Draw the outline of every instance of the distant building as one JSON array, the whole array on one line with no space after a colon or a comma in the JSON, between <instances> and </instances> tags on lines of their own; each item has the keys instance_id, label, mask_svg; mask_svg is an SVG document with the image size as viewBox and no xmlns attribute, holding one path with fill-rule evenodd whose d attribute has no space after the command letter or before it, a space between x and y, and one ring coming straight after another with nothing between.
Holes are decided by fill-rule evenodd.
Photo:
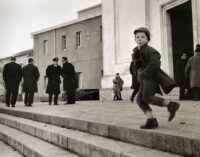
<instances>
[{"instance_id":1,"label":"distant building","mask_svg":"<svg viewBox=\"0 0 200 157\"><path fill-rule=\"evenodd\" d=\"M28 63L28 58L33 57L33 49L29 49L29 50L22 51L13 55L11 55L16 57L16 63L20 64L22 67ZM2 75L4 65L10 62L10 58L11 56L7 56L9 57L1 58L0 61L0 100L2 101L4 100L5 90L4 83ZM22 92L22 85L21 83L19 90L19 93L21 96Z\"/></svg>"},{"instance_id":2,"label":"distant building","mask_svg":"<svg viewBox=\"0 0 200 157\"><path fill-rule=\"evenodd\" d=\"M58 25L35 32L32 33L34 41L34 51L35 63L38 67L41 75L38 84L38 97L41 98L47 97L47 94L45 93L47 81L46 74L46 69L49 64L52 64L52 58L59 57L59 63L61 66L61 57L66 56L71 63L75 66L75 69L79 76L79 89L100 89L101 85L101 80L103 73L102 48L102 24L101 9L101 5L97 5L95 6L78 11L78 19ZM62 84L61 87L62 90Z\"/></svg>"}]
</instances>

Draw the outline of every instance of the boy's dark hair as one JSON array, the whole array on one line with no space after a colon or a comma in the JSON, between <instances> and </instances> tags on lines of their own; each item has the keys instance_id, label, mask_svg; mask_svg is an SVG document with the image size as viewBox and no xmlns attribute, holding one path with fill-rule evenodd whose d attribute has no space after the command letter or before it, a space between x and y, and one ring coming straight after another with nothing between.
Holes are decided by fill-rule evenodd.
<instances>
[{"instance_id":1,"label":"boy's dark hair","mask_svg":"<svg viewBox=\"0 0 200 157\"><path fill-rule=\"evenodd\" d=\"M143 27L141 27L135 30L134 29L134 34L135 36L138 32L142 32L146 34L145 35L147 36L148 41L150 41L150 32L147 28Z\"/></svg>"},{"instance_id":2,"label":"boy's dark hair","mask_svg":"<svg viewBox=\"0 0 200 157\"><path fill-rule=\"evenodd\" d=\"M29 58L28 61L28 63L32 63L33 62L33 58Z\"/></svg>"}]
</instances>

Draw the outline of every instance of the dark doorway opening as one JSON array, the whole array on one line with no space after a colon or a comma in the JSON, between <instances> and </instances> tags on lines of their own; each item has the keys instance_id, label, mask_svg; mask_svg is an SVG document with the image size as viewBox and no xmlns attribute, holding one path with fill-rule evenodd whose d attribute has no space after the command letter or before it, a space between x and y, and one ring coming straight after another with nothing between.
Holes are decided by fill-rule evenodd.
<instances>
[{"instance_id":1,"label":"dark doorway opening","mask_svg":"<svg viewBox=\"0 0 200 157\"><path fill-rule=\"evenodd\" d=\"M191 1L189 1L185 3L173 8L169 10L168 11L168 12L170 16L171 24L172 42L172 49L173 63L173 67L175 67L176 62L179 60L182 54L182 53L186 53L188 56L189 57L193 55L193 33L192 18L192 14Z\"/></svg>"}]
</instances>

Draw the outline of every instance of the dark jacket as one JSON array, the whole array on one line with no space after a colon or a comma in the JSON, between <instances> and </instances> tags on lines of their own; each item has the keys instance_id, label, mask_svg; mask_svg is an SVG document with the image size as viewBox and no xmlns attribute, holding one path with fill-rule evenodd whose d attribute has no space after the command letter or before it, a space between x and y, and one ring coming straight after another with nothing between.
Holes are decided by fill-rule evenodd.
<instances>
[{"instance_id":1,"label":"dark jacket","mask_svg":"<svg viewBox=\"0 0 200 157\"><path fill-rule=\"evenodd\" d=\"M53 94L60 94L60 85L61 81L60 78L61 72L61 68L58 64L58 66L54 66L53 64L51 65L49 65L46 70L46 75L48 79L48 85L47 83L46 93Z\"/></svg>"},{"instance_id":2,"label":"dark jacket","mask_svg":"<svg viewBox=\"0 0 200 157\"><path fill-rule=\"evenodd\" d=\"M129 71L132 77L132 82L131 89L134 89L138 87L139 86L139 82L137 80L137 69L135 65L135 61L132 61L129 68Z\"/></svg>"},{"instance_id":3,"label":"dark jacket","mask_svg":"<svg viewBox=\"0 0 200 157\"><path fill-rule=\"evenodd\" d=\"M37 82L40 76L38 69L35 65L31 64L27 64L29 65L24 66L22 71L23 79L23 88L24 92L28 92L33 93L38 91L37 84Z\"/></svg>"},{"instance_id":4,"label":"dark jacket","mask_svg":"<svg viewBox=\"0 0 200 157\"><path fill-rule=\"evenodd\" d=\"M185 71L185 73L186 77L190 77L190 84L191 88L196 87L200 87L200 53L196 54L196 55L189 58Z\"/></svg>"},{"instance_id":5,"label":"dark jacket","mask_svg":"<svg viewBox=\"0 0 200 157\"><path fill-rule=\"evenodd\" d=\"M63 89L66 90L73 90L77 88L77 80L76 73L74 67L71 63L66 62L65 64L64 62L61 72L63 79L64 77L63 85Z\"/></svg>"},{"instance_id":6,"label":"dark jacket","mask_svg":"<svg viewBox=\"0 0 200 157\"><path fill-rule=\"evenodd\" d=\"M175 80L176 82L179 86L186 83L185 80L185 70L188 60L186 59L181 59L177 61L175 68Z\"/></svg>"},{"instance_id":7,"label":"dark jacket","mask_svg":"<svg viewBox=\"0 0 200 157\"><path fill-rule=\"evenodd\" d=\"M10 62L12 63L5 64L3 71L3 77L5 84L6 90L13 92L18 92L20 82L22 78L22 69L20 65L14 62Z\"/></svg>"},{"instance_id":8,"label":"dark jacket","mask_svg":"<svg viewBox=\"0 0 200 157\"><path fill-rule=\"evenodd\" d=\"M161 95L161 89L160 91L159 84L163 90L166 94L170 92L175 86L175 81L168 76L165 72L160 69L161 62L160 61L161 56L160 55L158 51L151 47L147 45L143 45L139 51L137 46L133 51L134 55L134 59L136 63L136 66L138 70L138 82L140 82L145 78L156 80L157 84L154 88L155 89L148 89L155 92L156 93L160 93Z\"/></svg>"}]
</instances>

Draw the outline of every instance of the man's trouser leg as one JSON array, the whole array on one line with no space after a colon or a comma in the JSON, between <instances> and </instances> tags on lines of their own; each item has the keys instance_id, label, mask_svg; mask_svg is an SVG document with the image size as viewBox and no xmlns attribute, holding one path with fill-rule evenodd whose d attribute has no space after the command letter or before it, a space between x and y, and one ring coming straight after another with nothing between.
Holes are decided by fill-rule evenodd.
<instances>
[{"instance_id":1,"label":"man's trouser leg","mask_svg":"<svg viewBox=\"0 0 200 157\"><path fill-rule=\"evenodd\" d=\"M34 94L35 93L31 92L29 94L28 104L31 105L33 104Z\"/></svg>"},{"instance_id":2,"label":"man's trouser leg","mask_svg":"<svg viewBox=\"0 0 200 157\"><path fill-rule=\"evenodd\" d=\"M13 93L12 91L11 101L11 105L14 106L15 106L17 100L18 92L19 91L14 91Z\"/></svg>"},{"instance_id":3,"label":"man's trouser leg","mask_svg":"<svg viewBox=\"0 0 200 157\"><path fill-rule=\"evenodd\" d=\"M10 106L11 93L11 92L7 90L5 95L6 99L6 105L9 106Z\"/></svg>"}]
</instances>

